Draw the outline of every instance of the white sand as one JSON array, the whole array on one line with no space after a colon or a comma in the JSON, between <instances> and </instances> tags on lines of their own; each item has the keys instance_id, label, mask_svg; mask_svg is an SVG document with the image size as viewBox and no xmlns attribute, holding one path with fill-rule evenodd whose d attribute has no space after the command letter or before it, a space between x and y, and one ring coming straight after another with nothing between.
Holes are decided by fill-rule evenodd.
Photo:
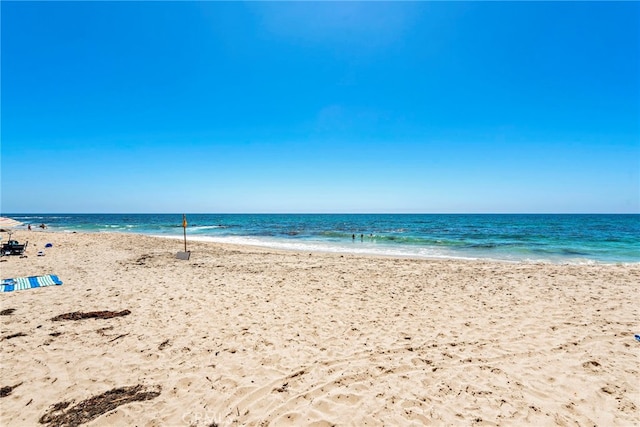
<instances>
[{"instance_id":1,"label":"white sand","mask_svg":"<svg viewBox=\"0 0 640 427\"><path fill-rule=\"evenodd\" d=\"M21 231L14 238L30 241L26 259L14 256L0 264L2 278L56 273L65 285L0 294L0 309L16 309L12 314L1 316L1 387L18 385L8 396L0 397L0 424L8 426L34 425L56 403L73 401L63 412L84 400L118 387L141 384L161 394L149 400L124 404L91 420L88 425L168 425L172 426L249 425L574 425L625 426L640 425L640 343L633 338L640 330L638 307L640 265L562 265L418 260L291 252L191 242L192 257L188 262L174 259L183 242L135 235L102 234L70 234ZM109 319L50 321L62 313L131 310L131 315ZM35 255L48 241L54 244L42 258Z\"/></svg>"}]
</instances>

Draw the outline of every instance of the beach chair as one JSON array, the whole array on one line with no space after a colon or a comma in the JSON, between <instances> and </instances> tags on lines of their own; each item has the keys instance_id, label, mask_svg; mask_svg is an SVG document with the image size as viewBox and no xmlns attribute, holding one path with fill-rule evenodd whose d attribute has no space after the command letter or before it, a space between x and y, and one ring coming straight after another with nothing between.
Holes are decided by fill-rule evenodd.
<instances>
[{"instance_id":1,"label":"beach chair","mask_svg":"<svg viewBox=\"0 0 640 427\"><path fill-rule=\"evenodd\" d=\"M16 255L22 255L26 249L28 245L28 240L26 243L22 245L20 244L14 246L13 250L13 254Z\"/></svg>"},{"instance_id":2,"label":"beach chair","mask_svg":"<svg viewBox=\"0 0 640 427\"><path fill-rule=\"evenodd\" d=\"M2 255L11 255L15 246L19 244L18 242L13 240L9 240L7 243L3 243L1 249Z\"/></svg>"},{"instance_id":3,"label":"beach chair","mask_svg":"<svg viewBox=\"0 0 640 427\"><path fill-rule=\"evenodd\" d=\"M14 240L10 240L2 245L2 249L1 250L3 255L22 255L26 249L28 245L28 241L24 244L20 244L19 242Z\"/></svg>"}]
</instances>

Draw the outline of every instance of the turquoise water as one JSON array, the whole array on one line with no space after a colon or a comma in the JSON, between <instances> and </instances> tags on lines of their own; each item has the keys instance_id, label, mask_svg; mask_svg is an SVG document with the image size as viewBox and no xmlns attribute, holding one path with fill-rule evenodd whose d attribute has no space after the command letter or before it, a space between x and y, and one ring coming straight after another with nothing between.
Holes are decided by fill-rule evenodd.
<instances>
[{"instance_id":1,"label":"turquoise water","mask_svg":"<svg viewBox=\"0 0 640 427\"><path fill-rule=\"evenodd\" d=\"M536 261L570 263L640 263L640 215L506 214L188 214L188 239L264 246L283 249L436 258L489 259L513 261ZM52 231L121 232L171 237L183 237L182 214L6 214L4 215L34 226L44 222Z\"/></svg>"}]
</instances>

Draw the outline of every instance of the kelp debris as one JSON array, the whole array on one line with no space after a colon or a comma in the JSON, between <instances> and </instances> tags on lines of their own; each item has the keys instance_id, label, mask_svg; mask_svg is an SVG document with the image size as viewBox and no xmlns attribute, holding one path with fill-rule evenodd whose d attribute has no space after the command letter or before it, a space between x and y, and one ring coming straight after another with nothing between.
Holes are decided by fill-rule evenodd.
<instances>
[{"instance_id":1,"label":"kelp debris","mask_svg":"<svg viewBox=\"0 0 640 427\"><path fill-rule=\"evenodd\" d=\"M138 385L115 388L99 395L90 398L70 407L71 402L62 402L54 405L38 420L42 424L46 424L50 427L77 426L88 422L127 403L154 399L161 394L161 389L159 386L151 388L146 388L142 385Z\"/></svg>"},{"instance_id":2,"label":"kelp debris","mask_svg":"<svg viewBox=\"0 0 640 427\"><path fill-rule=\"evenodd\" d=\"M79 312L75 312L62 314L51 319L52 321L73 320L79 320L91 318L102 319L107 319L129 315L132 312L129 310L124 310L119 312L113 311L103 311L85 312L87 313Z\"/></svg>"}]
</instances>

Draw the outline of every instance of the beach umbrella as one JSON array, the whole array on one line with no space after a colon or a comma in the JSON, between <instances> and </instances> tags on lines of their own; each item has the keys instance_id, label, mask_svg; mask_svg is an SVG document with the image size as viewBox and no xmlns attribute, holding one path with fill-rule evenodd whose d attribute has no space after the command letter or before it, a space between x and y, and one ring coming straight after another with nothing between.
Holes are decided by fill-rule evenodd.
<instances>
[{"instance_id":1,"label":"beach umbrella","mask_svg":"<svg viewBox=\"0 0 640 427\"><path fill-rule=\"evenodd\" d=\"M13 232L12 229L21 225L23 225L23 223L14 219L6 217L0 217L0 232L5 232L9 234L9 239L11 239L11 236Z\"/></svg>"},{"instance_id":2,"label":"beach umbrella","mask_svg":"<svg viewBox=\"0 0 640 427\"><path fill-rule=\"evenodd\" d=\"M19 226L24 224L22 222L6 217L0 217L0 231L4 232L8 232L11 229Z\"/></svg>"}]
</instances>

